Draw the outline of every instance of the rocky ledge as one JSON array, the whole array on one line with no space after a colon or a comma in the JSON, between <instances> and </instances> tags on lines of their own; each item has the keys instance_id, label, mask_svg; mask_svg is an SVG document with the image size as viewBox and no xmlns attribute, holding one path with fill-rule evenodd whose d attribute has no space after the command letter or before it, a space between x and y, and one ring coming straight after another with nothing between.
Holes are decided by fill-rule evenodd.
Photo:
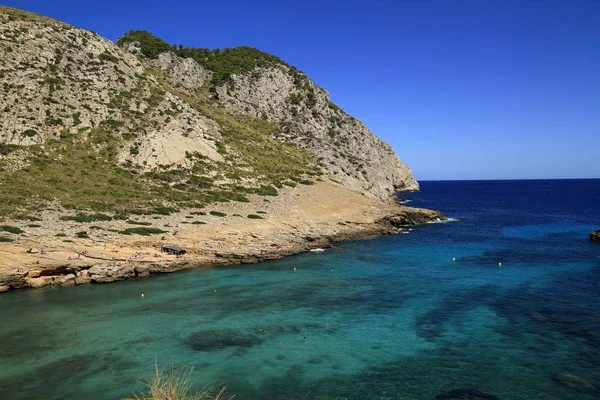
<instances>
[{"instance_id":1,"label":"rocky ledge","mask_svg":"<svg viewBox=\"0 0 600 400\"><path fill-rule=\"evenodd\" d=\"M590 240L600 242L600 229L590 233Z\"/></svg>"},{"instance_id":2,"label":"rocky ledge","mask_svg":"<svg viewBox=\"0 0 600 400\"><path fill-rule=\"evenodd\" d=\"M331 247L334 242L403 232L407 226L447 219L440 212L403 206L392 201L384 202L347 189L333 182L318 182L314 185L283 189L278 196L265 199L259 196L251 197L251 202L232 202L219 204L217 213L203 212L202 224L189 224L190 209L156 219L150 216L141 219L135 223L167 227L164 234L150 236L122 235L118 233L128 226L126 221L101 221L82 223L63 220L49 211L43 215L36 228L28 227L27 222L7 221L25 232L11 235L13 242L0 244L0 292L22 288L36 288L49 285L64 286L92 283L103 283L194 268L224 265L257 263L316 249ZM160 252L163 243L185 248L186 254L178 256ZM91 236L82 238L77 235L83 230ZM242 216L253 214L256 219L249 219Z\"/></svg>"},{"instance_id":3,"label":"rocky ledge","mask_svg":"<svg viewBox=\"0 0 600 400\"><path fill-rule=\"evenodd\" d=\"M254 235L259 242L241 247L235 239L218 247L219 237L207 246L187 248L187 254L181 257L160 253L160 244L156 243L143 249L122 247L110 250L87 250L75 253L63 262L51 261L51 253L32 248L25 252L29 255L43 259L47 257L47 262L35 261L4 274L0 273L0 292L23 288L38 288L51 285L68 287L82 284L97 283L106 283L128 279L195 268L224 265L249 264L276 259L312 250L332 247L334 242L399 233L403 232L406 227L447 218L438 211L402 207L400 212L386 216L370 223L363 223L352 221L338 221L336 229L315 230L309 233L301 229L292 229L282 236L280 229L276 234Z\"/></svg>"}]
</instances>

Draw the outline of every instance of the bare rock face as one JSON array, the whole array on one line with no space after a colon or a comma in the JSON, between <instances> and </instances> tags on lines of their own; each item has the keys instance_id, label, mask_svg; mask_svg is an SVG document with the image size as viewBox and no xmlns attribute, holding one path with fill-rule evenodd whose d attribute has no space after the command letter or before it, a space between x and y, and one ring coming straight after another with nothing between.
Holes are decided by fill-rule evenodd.
<instances>
[{"instance_id":1,"label":"bare rock face","mask_svg":"<svg viewBox=\"0 0 600 400\"><path fill-rule=\"evenodd\" d=\"M3 28L0 34L0 108L3 112L0 121L0 143L16 146L42 145L50 140L74 139L80 141L99 136L94 142L99 150L107 139L125 137L127 142L120 148L119 162L129 162L148 170L160 165L186 164L186 154L196 153L212 161L222 162L223 158L217 151L216 142L221 139L220 128L217 123L201 114L182 99L162 89L154 76L147 74L146 67L134 54L138 48L135 43L129 44L127 51L94 33L43 17L6 8L0 8L0 24ZM173 83L189 89L200 87L209 74L192 60L173 60L166 54L161 61L170 72ZM4 156L10 172L26 167L26 153L18 151Z\"/></svg>"},{"instance_id":2,"label":"bare rock face","mask_svg":"<svg viewBox=\"0 0 600 400\"><path fill-rule=\"evenodd\" d=\"M160 53L158 59L149 61L150 65L163 69L169 74L169 81L173 84L182 87L186 89L193 90L201 88L207 80L210 80L212 74L208 71L200 66L196 61L190 58L181 58L170 52Z\"/></svg>"},{"instance_id":3,"label":"bare rock face","mask_svg":"<svg viewBox=\"0 0 600 400\"><path fill-rule=\"evenodd\" d=\"M0 165L0 172L11 173L25 169L32 161L28 149L49 144L67 146L87 145L95 152L110 151L117 163L141 174L174 168L191 170L201 160L203 164L198 173L210 174L225 184L228 179L241 179L242 174L231 172L230 168L245 165L255 156L232 146L240 144L239 130L252 131L240 114L275 122L268 127L271 137L312 153L315 160L307 156L315 177L314 160L329 177L347 188L384 200L397 191L411 191L419 188L409 167L401 162L390 146L375 136L362 122L350 116L329 100L328 93L303 74L280 60L236 70L245 72L234 74L209 71L201 58L182 58L175 55L176 48L161 53L154 59L145 58L141 42L127 42L121 47L93 33L44 17L0 6L0 109L3 113L0 121ZM248 183L254 184L256 176L245 166ZM206 91L214 75L219 77L219 84ZM229 60L220 67L227 68L236 61Z\"/></svg>"},{"instance_id":4,"label":"bare rock face","mask_svg":"<svg viewBox=\"0 0 600 400\"><path fill-rule=\"evenodd\" d=\"M597 230L591 233L590 234L590 240L600 242L600 230Z\"/></svg>"},{"instance_id":5,"label":"bare rock face","mask_svg":"<svg viewBox=\"0 0 600 400\"><path fill-rule=\"evenodd\" d=\"M252 116L279 122L281 128L271 134L278 139L309 150L315 154L321 166L327 171L330 178L351 189L381 198L385 198L397 191L412 191L420 189L409 167L402 163L391 147L373 134L361 121L350 116L329 100L328 93L302 74L284 65L268 68L257 68L249 74L233 74L229 82L216 87L217 96L227 108Z\"/></svg>"}]
</instances>

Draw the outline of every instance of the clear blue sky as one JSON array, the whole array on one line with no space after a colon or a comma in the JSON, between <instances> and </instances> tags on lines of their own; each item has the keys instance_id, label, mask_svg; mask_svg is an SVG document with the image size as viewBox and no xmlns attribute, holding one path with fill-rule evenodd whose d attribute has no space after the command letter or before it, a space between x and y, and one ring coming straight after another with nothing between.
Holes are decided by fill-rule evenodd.
<instances>
[{"instance_id":1,"label":"clear blue sky","mask_svg":"<svg viewBox=\"0 0 600 400\"><path fill-rule=\"evenodd\" d=\"M364 122L379 136L391 144L404 161L412 167L417 179L472 179L600 177L600 0L491 1L485 0L343 1L200 1L82 1L12 0L1 3L53 17L100 34L113 40L130 29L145 29L171 43L198 47L219 48L248 45L276 55L305 72L330 93L333 101Z\"/></svg>"}]
</instances>

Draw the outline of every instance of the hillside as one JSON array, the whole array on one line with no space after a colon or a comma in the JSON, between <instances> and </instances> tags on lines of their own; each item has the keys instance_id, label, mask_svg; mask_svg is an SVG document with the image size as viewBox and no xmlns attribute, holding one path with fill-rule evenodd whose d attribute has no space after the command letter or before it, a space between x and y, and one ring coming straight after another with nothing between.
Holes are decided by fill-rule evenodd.
<instances>
[{"instance_id":1,"label":"hillside","mask_svg":"<svg viewBox=\"0 0 600 400\"><path fill-rule=\"evenodd\" d=\"M144 31L133 31L120 38L117 45L95 34L46 17L0 6L0 243L0 292L13 288L76 283L102 282L217 263L255 262L329 245L332 241L395 232L402 226L445 218L441 213L399 206L392 195L395 191L418 189L411 172L386 144L329 100L327 93L299 71L274 56L247 47L219 50L174 47ZM157 252L165 242L185 244L188 251L184 260L162 258ZM126 260L128 265L106 265L100 260ZM130 253L127 259L110 252Z\"/></svg>"},{"instance_id":2,"label":"hillside","mask_svg":"<svg viewBox=\"0 0 600 400\"><path fill-rule=\"evenodd\" d=\"M384 198L397 191L418 190L418 185L408 167L402 163L391 147L375 136L363 123L349 115L331 101L326 91L318 86L303 73L274 56L247 47L219 50L213 50L172 46L145 31L132 31L120 38L118 44L129 51L142 56L151 64L165 70L172 84L192 90L198 90L204 85L225 108L234 112L277 123L277 128L270 132L271 136L284 143L289 143L299 148L308 149L316 158L318 164L329 177L349 188Z\"/></svg>"}]
</instances>

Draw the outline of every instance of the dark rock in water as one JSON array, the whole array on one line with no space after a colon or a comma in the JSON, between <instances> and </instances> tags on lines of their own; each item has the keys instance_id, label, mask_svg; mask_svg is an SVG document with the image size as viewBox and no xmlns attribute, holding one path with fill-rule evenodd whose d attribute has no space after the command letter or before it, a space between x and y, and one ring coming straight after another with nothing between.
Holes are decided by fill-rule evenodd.
<instances>
[{"instance_id":1,"label":"dark rock in water","mask_svg":"<svg viewBox=\"0 0 600 400\"><path fill-rule=\"evenodd\" d=\"M207 330L203 331L199 331L191 334L187 341L190 346L193 349L197 351L211 351L224 349L228 347L242 347L246 348L261 344L262 344L264 340L254 335L244 335L232 330Z\"/></svg>"},{"instance_id":2,"label":"dark rock in water","mask_svg":"<svg viewBox=\"0 0 600 400\"><path fill-rule=\"evenodd\" d=\"M590 233L590 240L600 242L600 229Z\"/></svg>"},{"instance_id":3,"label":"dark rock in water","mask_svg":"<svg viewBox=\"0 0 600 400\"><path fill-rule=\"evenodd\" d=\"M436 396L436 400L466 399L479 399L496 400L500 400L497 396L491 395L480 391L475 389L467 388L458 388L449 391L446 393Z\"/></svg>"},{"instance_id":4,"label":"dark rock in water","mask_svg":"<svg viewBox=\"0 0 600 400\"><path fill-rule=\"evenodd\" d=\"M555 374L552 376L552 380L557 383L561 385L569 388L574 389L580 392L586 393L595 392L595 387L589 383L586 379L571 373L561 373L559 374Z\"/></svg>"}]
</instances>

